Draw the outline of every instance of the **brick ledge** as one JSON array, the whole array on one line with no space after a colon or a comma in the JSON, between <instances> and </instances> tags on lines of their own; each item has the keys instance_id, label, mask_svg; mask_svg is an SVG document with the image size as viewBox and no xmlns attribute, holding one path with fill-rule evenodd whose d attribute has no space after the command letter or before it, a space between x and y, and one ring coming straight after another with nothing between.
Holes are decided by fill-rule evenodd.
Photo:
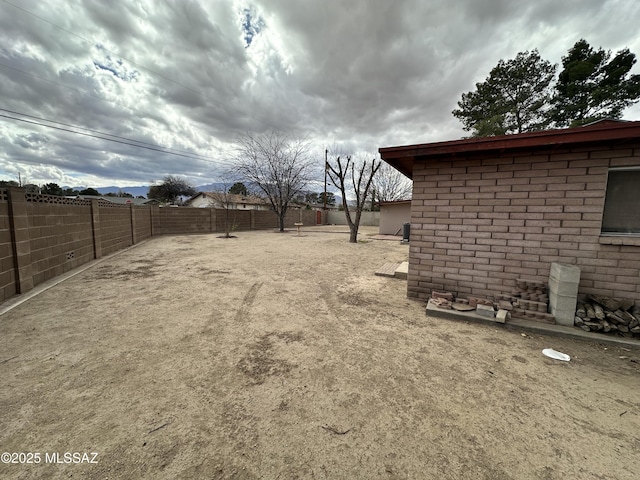
<instances>
[{"instance_id":1,"label":"brick ledge","mask_svg":"<svg viewBox=\"0 0 640 480\"><path fill-rule=\"evenodd\" d=\"M612 245L636 246L640 246L640 236L613 235L601 235L599 238L599 244Z\"/></svg>"}]
</instances>

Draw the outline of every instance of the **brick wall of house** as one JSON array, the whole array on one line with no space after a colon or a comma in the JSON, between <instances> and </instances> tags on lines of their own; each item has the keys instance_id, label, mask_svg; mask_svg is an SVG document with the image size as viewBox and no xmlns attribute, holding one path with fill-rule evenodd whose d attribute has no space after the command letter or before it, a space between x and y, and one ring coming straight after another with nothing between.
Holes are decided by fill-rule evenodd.
<instances>
[{"instance_id":1,"label":"brick wall of house","mask_svg":"<svg viewBox=\"0 0 640 480\"><path fill-rule=\"evenodd\" d=\"M640 238L600 236L608 168L640 165L640 144L628 144L621 147L578 148L523 152L517 154L459 158L444 157L415 163L413 173L414 186L412 208L408 297L427 299L433 289L451 291L459 295L492 295L511 292L516 278L525 277L547 281L552 261L576 265L581 269L580 292L640 299Z\"/></svg>"}]
</instances>

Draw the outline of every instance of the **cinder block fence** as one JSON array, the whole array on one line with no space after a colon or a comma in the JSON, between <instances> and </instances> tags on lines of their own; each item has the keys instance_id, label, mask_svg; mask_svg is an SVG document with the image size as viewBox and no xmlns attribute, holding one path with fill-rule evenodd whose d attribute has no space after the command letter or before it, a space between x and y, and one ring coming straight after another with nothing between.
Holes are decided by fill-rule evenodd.
<instances>
[{"instance_id":1,"label":"cinder block fence","mask_svg":"<svg viewBox=\"0 0 640 480\"><path fill-rule=\"evenodd\" d=\"M122 205L100 200L85 200L27 193L21 188L0 189L0 302L18 294L24 293L41 283L90 261L138 243L156 235L225 232L227 213L224 209ZM272 211L248 210L233 210L229 212L230 223L235 231L241 231L278 228L278 217ZM302 221L306 225L315 225L318 218L317 212L313 210L292 210L287 213L286 226L293 227L294 223Z\"/></svg>"}]
</instances>

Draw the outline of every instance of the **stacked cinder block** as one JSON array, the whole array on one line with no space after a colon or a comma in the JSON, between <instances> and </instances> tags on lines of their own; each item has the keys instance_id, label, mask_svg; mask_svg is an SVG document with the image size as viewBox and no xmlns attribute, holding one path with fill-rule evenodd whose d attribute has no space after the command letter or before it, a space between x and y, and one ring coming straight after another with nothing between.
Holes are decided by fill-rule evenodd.
<instances>
[{"instance_id":1,"label":"stacked cinder block","mask_svg":"<svg viewBox=\"0 0 640 480\"><path fill-rule=\"evenodd\" d=\"M516 281L516 287L512 294L513 309L511 314L515 318L520 318L548 323L554 323L554 316L548 313L548 304L549 298L547 292L547 286L543 281L518 278Z\"/></svg>"},{"instance_id":2,"label":"stacked cinder block","mask_svg":"<svg viewBox=\"0 0 640 480\"><path fill-rule=\"evenodd\" d=\"M577 266L553 262L551 266L549 280L549 299L552 314L555 316L556 322L561 325L573 326L577 302L578 290L580 279L580 270Z\"/></svg>"}]
</instances>

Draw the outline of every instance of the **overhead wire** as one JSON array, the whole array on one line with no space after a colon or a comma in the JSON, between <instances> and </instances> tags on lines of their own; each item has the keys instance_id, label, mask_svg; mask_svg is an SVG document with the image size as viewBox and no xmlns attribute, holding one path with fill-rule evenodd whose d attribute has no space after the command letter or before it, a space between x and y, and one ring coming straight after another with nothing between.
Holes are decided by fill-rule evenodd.
<instances>
[{"instance_id":1,"label":"overhead wire","mask_svg":"<svg viewBox=\"0 0 640 480\"><path fill-rule=\"evenodd\" d=\"M157 148L168 153L176 152L182 154L188 155L194 158L200 158L205 161L222 161L203 155L162 146L160 145L133 139L104 132L63 122L52 120L7 109L0 107L0 111L9 113L46 122L65 126L98 134L123 140L130 142L133 142Z\"/></svg>"},{"instance_id":2,"label":"overhead wire","mask_svg":"<svg viewBox=\"0 0 640 480\"><path fill-rule=\"evenodd\" d=\"M33 121L8 115L0 114L0 117L6 118L27 123L41 126L80 135L99 139L127 145L163 153L213 163L218 162L212 159L208 159L191 155L168 151L160 148L156 148L129 142L118 140L114 138L109 138L64 128Z\"/></svg>"},{"instance_id":3,"label":"overhead wire","mask_svg":"<svg viewBox=\"0 0 640 480\"><path fill-rule=\"evenodd\" d=\"M86 95L111 104L118 105L129 110L140 112L142 114L146 114L148 113L129 105L124 105L123 103L108 99L80 89L58 82L53 81L15 67L0 62L0 66L20 73L21 74L58 86L75 91L83 95ZM151 144L149 145L156 146L169 150L174 150L183 153L193 154L190 152L186 152L168 147L164 147L160 145ZM30 117L27 114L16 112L12 112L25 116ZM80 129L85 128L74 125L74 128L78 128ZM97 132L106 135L112 135L102 132ZM51 122L56 122L49 120L45 120ZM85 129L90 131L92 129ZM63 124L62 122L58 122Z\"/></svg>"},{"instance_id":4,"label":"overhead wire","mask_svg":"<svg viewBox=\"0 0 640 480\"><path fill-rule=\"evenodd\" d=\"M94 138L146 149L168 154L214 163L218 166L232 166L231 162L201 155L170 148L94 130L87 128L12 111L0 108L1 111L6 111L19 115L61 125L69 126L77 129L99 134L94 135L45 124L5 115L0 115L2 117L41 126ZM210 97L146 66L132 60L103 46L99 46L104 50L134 65L168 81L186 90L201 96L226 109L232 110L244 116L261 121L245 112L218 100ZM145 113L133 107L123 105L113 101L68 85L43 78L15 67L0 63L1 66L58 86L76 91L81 94L87 95L100 100L120 105L129 109ZM49 20L7 0L1 0L6 4L11 6L87 43L90 47L96 43L78 34Z\"/></svg>"}]
</instances>

